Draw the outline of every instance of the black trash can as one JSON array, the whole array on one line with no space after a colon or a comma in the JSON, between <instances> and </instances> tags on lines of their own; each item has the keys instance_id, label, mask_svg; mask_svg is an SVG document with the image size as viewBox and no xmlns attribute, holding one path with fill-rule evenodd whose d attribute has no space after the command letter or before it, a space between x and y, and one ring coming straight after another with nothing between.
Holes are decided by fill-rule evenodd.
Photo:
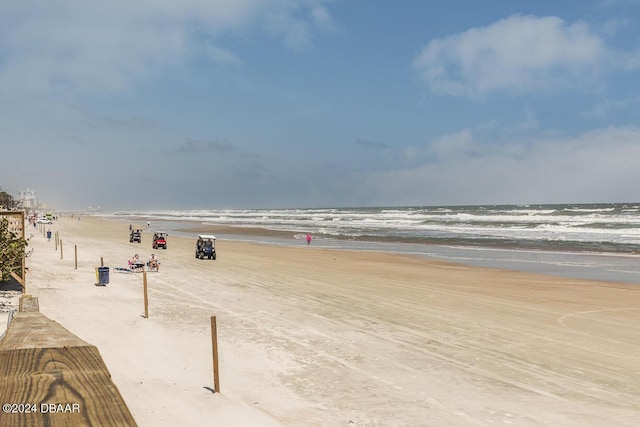
<instances>
[{"instance_id":1,"label":"black trash can","mask_svg":"<svg viewBox=\"0 0 640 427\"><path fill-rule=\"evenodd\" d=\"M50 240L52 235L52 233L50 230L46 232L46 236L48 240Z\"/></svg>"},{"instance_id":2,"label":"black trash can","mask_svg":"<svg viewBox=\"0 0 640 427\"><path fill-rule=\"evenodd\" d=\"M109 267L99 267L97 268L98 272L98 285L105 285L109 284Z\"/></svg>"}]
</instances>

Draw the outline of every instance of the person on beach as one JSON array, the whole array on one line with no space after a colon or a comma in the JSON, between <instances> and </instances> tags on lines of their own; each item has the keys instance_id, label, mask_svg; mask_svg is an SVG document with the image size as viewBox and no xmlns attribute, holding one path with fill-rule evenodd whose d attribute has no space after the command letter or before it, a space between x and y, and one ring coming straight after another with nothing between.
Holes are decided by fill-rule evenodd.
<instances>
[{"instance_id":1,"label":"person on beach","mask_svg":"<svg viewBox=\"0 0 640 427\"><path fill-rule=\"evenodd\" d=\"M129 227L130 233L132 230L132 226L130 223Z\"/></svg>"},{"instance_id":2,"label":"person on beach","mask_svg":"<svg viewBox=\"0 0 640 427\"><path fill-rule=\"evenodd\" d=\"M312 238L311 234L309 233L307 233L306 237L307 245L310 245Z\"/></svg>"},{"instance_id":3,"label":"person on beach","mask_svg":"<svg viewBox=\"0 0 640 427\"><path fill-rule=\"evenodd\" d=\"M133 257L129 262L129 265L132 270L136 271L140 271L144 268L144 264L140 259L138 254L136 253Z\"/></svg>"},{"instance_id":4,"label":"person on beach","mask_svg":"<svg viewBox=\"0 0 640 427\"><path fill-rule=\"evenodd\" d=\"M148 266L150 271L159 271L159 267L160 263L158 259L155 254L152 253L149 259Z\"/></svg>"}]
</instances>

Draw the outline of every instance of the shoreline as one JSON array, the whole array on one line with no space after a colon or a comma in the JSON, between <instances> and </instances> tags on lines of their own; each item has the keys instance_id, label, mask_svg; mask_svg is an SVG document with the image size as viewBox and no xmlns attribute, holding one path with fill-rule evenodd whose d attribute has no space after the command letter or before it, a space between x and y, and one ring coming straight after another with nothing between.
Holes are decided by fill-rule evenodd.
<instances>
[{"instance_id":1,"label":"shoreline","mask_svg":"<svg viewBox=\"0 0 640 427\"><path fill-rule=\"evenodd\" d=\"M338 242L388 243L430 246L444 246L477 249L499 250L534 251L566 253L600 254L625 255L633 256L640 254L640 250L634 245L621 246L613 245L604 251L601 241L598 248L581 242L569 241L545 241L544 244L538 241L495 239L480 240L472 238L450 238L398 236L385 236L366 234L350 236L314 232L315 238ZM286 238L306 234L310 230L301 228L297 229L271 228L266 225L244 223L240 224L208 224L204 221L197 221L186 219L159 219L154 218L153 223L170 224L183 224L183 226L178 226L177 231L185 233L205 233L218 232L219 234ZM96 212L89 215L120 222L128 222L132 219L144 218L143 223L149 217L125 217L102 216Z\"/></svg>"},{"instance_id":2,"label":"shoreline","mask_svg":"<svg viewBox=\"0 0 640 427\"><path fill-rule=\"evenodd\" d=\"M624 203L602 203L596 204L508 205L375 207L299 208L150 210L144 211L106 211L101 214L118 218L134 218L148 220L183 220L204 224L252 226L315 234L321 238L336 240L378 241L480 248L499 248L513 250L535 250L568 252L637 254L640 243L639 221L637 216L638 206Z\"/></svg>"},{"instance_id":3,"label":"shoreline","mask_svg":"<svg viewBox=\"0 0 640 427\"><path fill-rule=\"evenodd\" d=\"M640 260L640 255L635 253L583 251L565 251L546 249L511 248L500 246L468 246L398 242L393 239L327 238L315 235L311 246L342 250L351 250L392 254L402 254L457 263L469 266L494 268L584 280L601 280L629 284L640 284L640 271L636 268ZM159 228L163 231L171 231L180 236L195 236L199 234L214 234L223 239L249 242L270 245L282 245L296 247L306 245L304 238L306 231L275 230L256 225L220 225L196 224L188 220L154 220L152 227L162 224ZM94 213L92 216L120 223L128 223L131 218L103 217ZM136 227L146 230L146 225Z\"/></svg>"}]
</instances>

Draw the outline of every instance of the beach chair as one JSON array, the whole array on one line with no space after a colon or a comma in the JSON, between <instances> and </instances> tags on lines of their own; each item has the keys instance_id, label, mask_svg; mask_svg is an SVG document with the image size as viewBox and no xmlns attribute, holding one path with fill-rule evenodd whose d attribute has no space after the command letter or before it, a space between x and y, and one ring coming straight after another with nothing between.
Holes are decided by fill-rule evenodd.
<instances>
[{"instance_id":1,"label":"beach chair","mask_svg":"<svg viewBox=\"0 0 640 427\"><path fill-rule=\"evenodd\" d=\"M128 262L130 270L136 272L143 272L145 265L144 263L133 263L130 259Z\"/></svg>"}]
</instances>

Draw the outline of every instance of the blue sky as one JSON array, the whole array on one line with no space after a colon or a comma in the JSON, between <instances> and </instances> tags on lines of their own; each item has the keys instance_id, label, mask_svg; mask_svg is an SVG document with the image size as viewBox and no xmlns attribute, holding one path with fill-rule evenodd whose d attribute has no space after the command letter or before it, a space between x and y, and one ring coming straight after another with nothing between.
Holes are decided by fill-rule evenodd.
<instances>
[{"instance_id":1,"label":"blue sky","mask_svg":"<svg viewBox=\"0 0 640 427\"><path fill-rule=\"evenodd\" d=\"M59 209L98 205L105 209L144 208L232 208L608 202L640 202L640 0L522 1L225 0L76 2L19 0L0 3L0 127L1 153L0 185L4 191L35 190L38 198Z\"/></svg>"}]
</instances>

